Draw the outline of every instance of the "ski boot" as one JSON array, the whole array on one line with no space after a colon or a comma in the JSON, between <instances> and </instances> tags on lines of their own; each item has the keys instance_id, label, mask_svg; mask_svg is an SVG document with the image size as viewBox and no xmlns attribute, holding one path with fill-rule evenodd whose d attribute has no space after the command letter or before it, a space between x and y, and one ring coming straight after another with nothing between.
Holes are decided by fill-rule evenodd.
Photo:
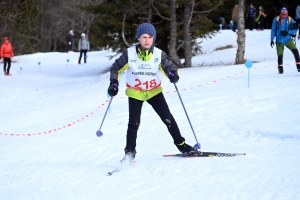
<instances>
[{"instance_id":1,"label":"ski boot","mask_svg":"<svg viewBox=\"0 0 300 200\"><path fill-rule=\"evenodd\" d=\"M297 62L296 67L297 67L297 71L300 72L300 62Z\"/></svg>"},{"instance_id":2,"label":"ski boot","mask_svg":"<svg viewBox=\"0 0 300 200\"><path fill-rule=\"evenodd\" d=\"M284 73L283 68L283 66L278 66L278 74L283 74Z\"/></svg>"},{"instance_id":3,"label":"ski boot","mask_svg":"<svg viewBox=\"0 0 300 200\"><path fill-rule=\"evenodd\" d=\"M176 144L176 146L181 153L188 155L194 155L199 153L199 151L195 148L185 143L185 141L179 144Z\"/></svg>"},{"instance_id":4,"label":"ski boot","mask_svg":"<svg viewBox=\"0 0 300 200\"><path fill-rule=\"evenodd\" d=\"M120 161L122 165L123 164L132 164L134 161L134 157L135 159L136 152L135 148L126 147L124 150L125 151L125 155L123 159Z\"/></svg>"}]
</instances>

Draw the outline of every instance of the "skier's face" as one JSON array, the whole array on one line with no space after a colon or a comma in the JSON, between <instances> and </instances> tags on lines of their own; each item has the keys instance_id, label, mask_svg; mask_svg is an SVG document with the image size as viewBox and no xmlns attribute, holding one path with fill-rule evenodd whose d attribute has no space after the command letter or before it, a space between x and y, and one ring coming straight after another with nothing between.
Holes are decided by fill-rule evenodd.
<instances>
[{"instance_id":1,"label":"skier's face","mask_svg":"<svg viewBox=\"0 0 300 200\"><path fill-rule=\"evenodd\" d=\"M146 50L150 48L152 46L154 38L153 39L153 35L147 34L142 34L139 39L140 45L141 43L142 50Z\"/></svg>"}]
</instances>

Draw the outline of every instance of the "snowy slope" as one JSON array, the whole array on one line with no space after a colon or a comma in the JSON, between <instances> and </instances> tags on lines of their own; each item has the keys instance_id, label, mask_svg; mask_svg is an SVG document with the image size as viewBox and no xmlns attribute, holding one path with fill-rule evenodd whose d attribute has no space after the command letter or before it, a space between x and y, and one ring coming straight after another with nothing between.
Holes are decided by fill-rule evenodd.
<instances>
[{"instance_id":1,"label":"snowy slope","mask_svg":"<svg viewBox=\"0 0 300 200\"><path fill-rule=\"evenodd\" d=\"M284 57L284 74L278 76L276 50L270 47L270 30L247 32L246 58L255 62L249 71L244 65L226 65L233 62L235 57L236 34L229 30L224 30L211 39L203 41L204 54L193 57L193 68L180 69L180 80L177 86L203 151L236 152L247 152L245 156L226 158L164 158L161 154L178 153L165 126L149 105L145 103L143 109L141 123L138 134L136 164L110 177L106 173L119 166L119 161L124 155L125 140L128 118L128 103L125 94L125 75L122 76L119 95L114 98L101 130L105 134L101 137L96 137L96 132L99 128L108 104L106 91L109 83L108 69L114 60L109 60L107 56L115 53L107 51L88 52L87 64L77 65L79 53L40 53L15 57L12 64L11 77L0 76L0 147L0 200L54 200L143 199L230 199L299 200L300 160L299 152L300 140L300 95L299 90L300 76L295 67L293 56L287 48ZM166 78L162 78L165 97L187 143L194 145L196 142L180 101L173 85ZM214 49L231 44L234 48L218 51ZM248 86L248 73L250 73L250 81Z\"/></svg>"}]
</instances>

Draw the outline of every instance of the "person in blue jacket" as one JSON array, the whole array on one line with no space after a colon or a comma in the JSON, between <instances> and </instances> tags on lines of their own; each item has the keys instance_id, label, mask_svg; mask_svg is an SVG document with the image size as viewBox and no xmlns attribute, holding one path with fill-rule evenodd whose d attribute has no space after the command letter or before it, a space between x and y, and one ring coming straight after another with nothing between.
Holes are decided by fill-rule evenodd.
<instances>
[{"instance_id":1,"label":"person in blue jacket","mask_svg":"<svg viewBox=\"0 0 300 200\"><path fill-rule=\"evenodd\" d=\"M297 30L297 25L293 18L292 19L289 15L288 17L288 11L287 7L283 6L282 6L280 10L280 15L274 18L272 23L271 34L271 42L270 44L273 49L274 43L274 39L276 36L276 46L278 58L278 72L279 74L283 74L284 70L283 69L283 58L284 46L291 50L295 58L297 69L299 73L300 71L300 59L298 50L291 37L295 37Z\"/></svg>"},{"instance_id":2,"label":"person in blue jacket","mask_svg":"<svg viewBox=\"0 0 300 200\"><path fill-rule=\"evenodd\" d=\"M250 7L247 9L246 18L248 18L249 30L252 31L254 27L255 23L256 10L253 4L254 3L250 3Z\"/></svg>"},{"instance_id":3,"label":"person in blue jacket","mask_svg":"<svg viewBox=\"0 0 300 200\"><path fill-rule=\"evenodd\" d=\"M298 40L300 40L300 6L299 4L296 8L295 19L298 25L299 32L298 33Z\"/></svg>"}]
</instances>

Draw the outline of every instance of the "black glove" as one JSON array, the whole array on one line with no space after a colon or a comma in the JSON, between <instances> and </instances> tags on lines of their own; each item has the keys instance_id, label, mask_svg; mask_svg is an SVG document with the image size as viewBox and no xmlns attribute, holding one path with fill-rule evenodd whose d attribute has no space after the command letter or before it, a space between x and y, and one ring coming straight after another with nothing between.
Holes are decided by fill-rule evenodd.
<instances>
[{"instance_id":1,"label":"black glove","mask_svg":"<svg viewBox=\"0 0 300 200\"><path fill-rule=\"evenodd\" d=\"M108 88L108 94L112 97L117 95L118 91L118 80L114 79L113 78L110 82L110 86Z\"/></svg>"},{"instance_id":2,"label":"black glove","mask_svg":"<svg viewBox=\"0 0 300 200\"><path fill-rule=\"evenodd\" d=\"M270 44L273 49L274 43L272 40Z\"/></svg>"},{"instance_id":3,"label":"black glove","mask_svg":"<svg viewBox=\"0 0 300 200\"><path fill-rule=\"evenodd\" d=\"M284 30L284 31L279 32L281 33L281 35L286 36L288 35L288 32Z\"/></svg>"},{"instance_id":4,"label":"black glove","mask_svg":"<svg viewBox=\"0 0 300 200\"><path fill-rule=\"evenodd\" d=\"M170 72L169 70L168 76L170 80L171 83L177 83L179 79L179 76L177 72L178 71L172 70Z\"/></svg>"}]
</instances>

